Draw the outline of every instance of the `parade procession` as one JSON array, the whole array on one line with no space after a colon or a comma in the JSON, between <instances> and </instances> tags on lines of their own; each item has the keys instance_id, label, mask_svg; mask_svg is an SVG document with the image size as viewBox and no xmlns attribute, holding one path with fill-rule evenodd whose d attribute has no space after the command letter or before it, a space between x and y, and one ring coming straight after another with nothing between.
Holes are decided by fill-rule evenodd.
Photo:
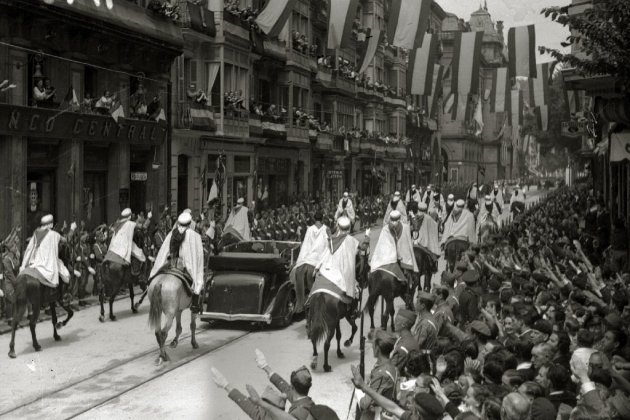
<instances>
[{"instance_id":1,"label":"parade procession","mask_svg":"<svg viewBox=\"0 0 630 420\"><path fill-rule=\"evenodd\" d=\"M0 419L175 419L336 420L630 420L630 0L121 0L0 0L0 349Z\"/></svg>"}]
</instances>

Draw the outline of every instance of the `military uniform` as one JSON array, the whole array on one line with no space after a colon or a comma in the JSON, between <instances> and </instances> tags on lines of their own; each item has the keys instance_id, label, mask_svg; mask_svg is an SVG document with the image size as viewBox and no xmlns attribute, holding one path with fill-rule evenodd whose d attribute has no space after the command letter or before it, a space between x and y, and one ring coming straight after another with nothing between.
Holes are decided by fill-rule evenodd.
<instances>
[{"instance_id":1,"label":"military uniform","mask_svg":"<svg viewBox=\"0 0 630 420\"><path fill-rule=\"evenodd\" d=\"M438 324L433 315L429 313L426 313L419 316L418 320L414 328L414 334L421 352L428 353L433 349L437 342L438 334Z\"/></svg>"},{"instance_id":2,"label":"military uniform","mask_svg":"<svg viewBox=\"0 0 630 420\"><path fill-rule=\"evenodd\" d=\"M5 313L7 320L12 318L13 305L15 304L15 295L16 279L19 269L20 263L11 251L4 254L2 261L2 269L0 273L2 273L2 280L1 285L4 293Z\"/></svg>"},{"instance_id":3,"label":"military uniform","mask_svg":"<svg viewBox=\"0 0 630 420\"><path fill-rule=\"evenodd\" d=\"M392 362L391 360L387 360L386 362L382 363L377 362L371 372L370 375L369 387L381 395L391 400L396 401L396 386L398 379L398 374L396 366ZM377 412L374 408L375 405L369 397L365 397L358 402L362 410L361 420L373 420L380 417L376 416Z\"/></svg>"},{"instance_id":4,"label":"military uniform","mask_svg":"<svg viewBox=\"0 0 630 420\"><path fill-rule=\"evenodd\" d=\"M438 305L435 310L433 314L434 319L435 319L438 332L439 333L441 332L443 327L447 322L453 324L454 324L455 318L448 299L452 296L448 295L450 296L443 302Z\"/></svg>"},{"instance_id":5,"label":"military uniform","mask_svg":"<svg viewBox=\"0 0 630 420\"><path fill-rule=\"evenodd\" d=\"M103 263L108 247L103 241L98 241L92 247L94 258L96 275L93 288L93 294L95 295L99 294L101 289L103 286Z\"/></svg>"},{"instance_id":6,"label":"military uniform","mask_svg":"<svg viewBox=\"0 0 630 420\"><path fill-rule=\"evenodd\" d=\"M399 373L402 374L409 359L409 352L416 350L420 350L418 342L411 332L411 331L405 329L400 332L400 335L395 344L390 357L391 362L395 365Z\"/></svg>"}]
</instances>

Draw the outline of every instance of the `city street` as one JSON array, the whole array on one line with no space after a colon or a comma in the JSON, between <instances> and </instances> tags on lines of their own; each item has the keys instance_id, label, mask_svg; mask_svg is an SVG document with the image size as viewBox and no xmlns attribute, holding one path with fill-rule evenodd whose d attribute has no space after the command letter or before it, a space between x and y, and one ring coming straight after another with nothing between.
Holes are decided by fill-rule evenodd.
<instances>
[{"instance_id":1,"label":"city street","mask_svg":"<svg viewBox=\"0 0 630 420\"><path fill-rule=\"evenodd\" d=\"M268 383L264 373L257 368L254 358L254 348L264 352L271 367L288 381L291 370L310 363L312 350L311 343L307 340L303 320L283 330L268 330L241 324L208 326L205 322L198 326L197 339L201 348L193 351L189 338L189 312L185 313L183 322L184 332L178 348L168 350L173 362L156 367L157 346L154 334L147 326L148 299L135 316L131 312L128 299L116 301L117 322L98 322L98 306L79 311L61 332L62 342L54 342L49 322L38 324L37 330L43 351L33 352L28 328L18 329L16 347L17 359L11 360L6 357L2 364L3 385L0 389L0 417L22 419L60 419L64 418L103 419L145 418L153 415L160 418L219 419L238 419L246 417L223 391L212 383L208 372L211 366L218 368L235 387L245 392L245 384L251 384L261 392ZM350 381L350 365L359 363L358 335L353 345L344 351L345 359L337 359L334 344L329 354L333 372L325 375L322 370L323 356L320 350L319 369L313 373L312 398L330 405L343 419L347 414L353 387ZM371 346L366 342L366 368L367 372L374 363ZM8 351L10 333L0 336L0 348ZM372 228L370 236L372 248L379 235L380 228ZM540 192L528 192L527 203L540 199ZM349 333L349 326L342 320L343 342ZM440 270L445 265L441 259ZM366 318L366 334L369 322Z\"/></svg>"}]
</instances>

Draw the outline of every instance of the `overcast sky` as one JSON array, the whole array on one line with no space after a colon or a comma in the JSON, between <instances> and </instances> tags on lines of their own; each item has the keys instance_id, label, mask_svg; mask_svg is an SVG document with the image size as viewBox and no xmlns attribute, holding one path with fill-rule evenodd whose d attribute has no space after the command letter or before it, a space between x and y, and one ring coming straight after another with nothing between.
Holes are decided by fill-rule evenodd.
<instances>
[{"instance_id":1,"label":"overcast sky","mask_svg":"<svg viewBox=\"0 0 630 420\"><path fill-rule=\"evenodd\" d=\"M543 46L565 50L560 44L569 34L567 29L561 25L546 18L539 13L543 8L553 6L564 6L570 4L572 0L487 0L488 9L493 21L504 20L504 33L507 41L507 30L511 27L535 24L536 34L536 46ZM472 13L479 9L480 4L483 5L483 0L435 0L446 12L453 13L467 21ZM541 62L552 61L551 56L538 54L537 61Z\"/></svg>"}]
</instances>

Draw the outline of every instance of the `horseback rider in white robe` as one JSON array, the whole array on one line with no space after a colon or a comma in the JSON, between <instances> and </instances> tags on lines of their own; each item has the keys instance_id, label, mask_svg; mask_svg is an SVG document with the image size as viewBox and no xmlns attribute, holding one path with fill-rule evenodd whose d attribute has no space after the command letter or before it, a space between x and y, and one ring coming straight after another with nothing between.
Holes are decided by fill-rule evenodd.
<instances>
[{"instance_id":1,"label":"horseback rider in white robe","mask_svg":"<svg viewBox=\"0 0 630 420\"><path fill-rule=\"evenodd\" d=\"M150 274L151 279L166 265L180 270L189 274L192 280L192 290L193 294L192 299L191 311L197 314L200 310L200 295L204 286L204 255L201 237L198 233L191 229L192 216L188 213L182 213L178 218L176 226L166 237L159 251L154 265Z\"/></svg>"}]
</instances>

